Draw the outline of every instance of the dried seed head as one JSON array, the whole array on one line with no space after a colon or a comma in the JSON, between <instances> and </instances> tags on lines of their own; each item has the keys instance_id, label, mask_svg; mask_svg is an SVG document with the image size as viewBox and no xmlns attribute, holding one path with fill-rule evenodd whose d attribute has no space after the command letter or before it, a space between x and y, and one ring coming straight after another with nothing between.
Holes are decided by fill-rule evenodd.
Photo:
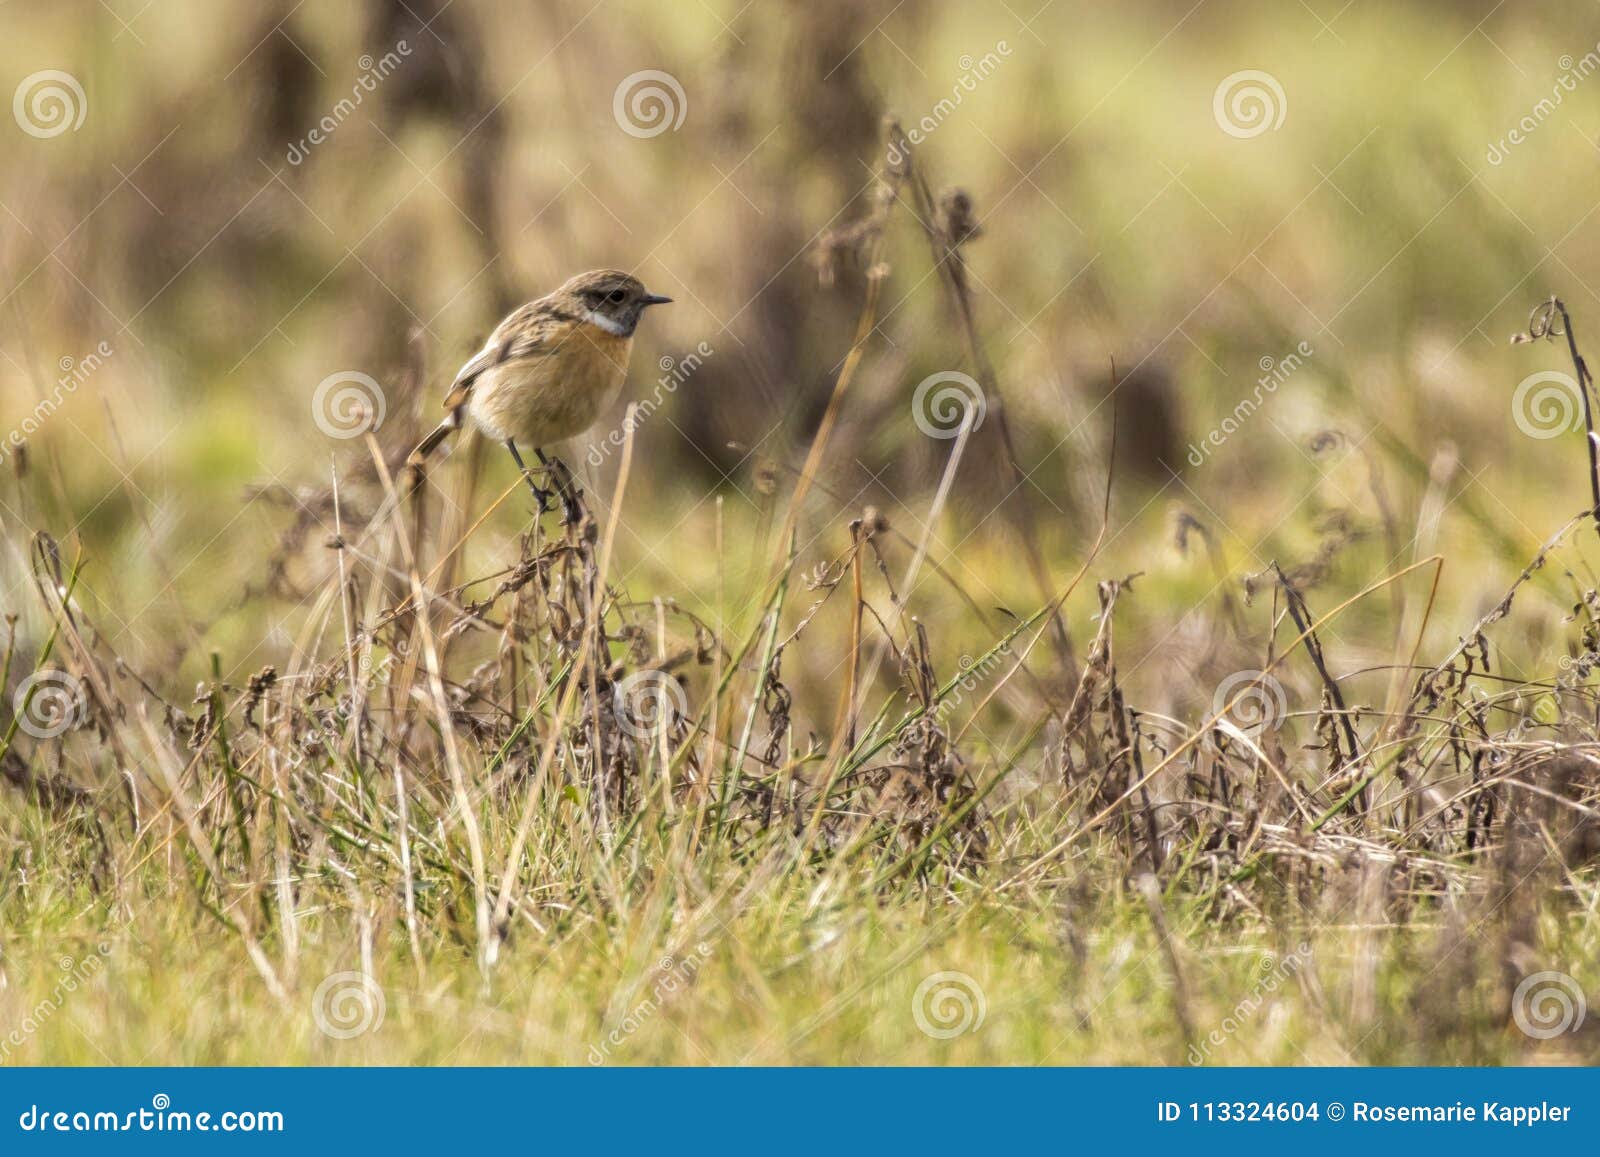
<instances>
[{"instance_id":1,"label":"dried seed head","mask_svg":"<svg viewBox=\"0 0 1600 1157\"><path fill-rule=\"evenodd\" d=\"M974 208L970 194L957 186L941 190L938 199L938 227L952 247L957 247L982 235L982 230L974 215Z\"/></svg>"}]
</instances>

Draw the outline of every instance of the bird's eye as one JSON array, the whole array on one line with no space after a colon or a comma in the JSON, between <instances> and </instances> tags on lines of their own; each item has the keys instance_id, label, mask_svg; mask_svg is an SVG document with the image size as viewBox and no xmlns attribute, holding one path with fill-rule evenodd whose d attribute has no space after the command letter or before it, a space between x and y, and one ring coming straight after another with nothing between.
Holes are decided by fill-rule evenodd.
<instances>
[{"instance_id":1,"label":"bird's eye","mask_svg":"<svg viewBox=\"0 0 1600 1157\"><path fill-rule=\"evenodd\" d=\"M622 304L626 299L626 291L618 289L612 291L607 295L606 300L613 304Z\"/></svg>"}]
</instances>

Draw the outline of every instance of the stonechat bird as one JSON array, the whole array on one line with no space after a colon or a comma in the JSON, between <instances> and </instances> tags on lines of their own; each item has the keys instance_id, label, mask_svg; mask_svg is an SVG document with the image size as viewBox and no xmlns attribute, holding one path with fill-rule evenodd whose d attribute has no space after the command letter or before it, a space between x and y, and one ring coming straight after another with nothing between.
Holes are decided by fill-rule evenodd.
<instances>
[{"instance_id":1,"label":"stonechat bird","mask_svg":"<svg viewBox=\"0 0 1600 1157\"><path fill-rule=\"evenodd\" d=\"M419 472L427 456L469 417L488 436L505 444L543 511L551 496L534 483L516 443L532 446L560 495L569 523L582 519L576 489L564 464L545 456L544 447L583 433L615 402L625 379L635 331L646 308L672 300L649 292L637 278L617 270L597 270L575 276L549 295L521 306L499 323L482 349L460 369L444 401L446 417L412 452L407 464Z\"/></svg>"}]
</instances>

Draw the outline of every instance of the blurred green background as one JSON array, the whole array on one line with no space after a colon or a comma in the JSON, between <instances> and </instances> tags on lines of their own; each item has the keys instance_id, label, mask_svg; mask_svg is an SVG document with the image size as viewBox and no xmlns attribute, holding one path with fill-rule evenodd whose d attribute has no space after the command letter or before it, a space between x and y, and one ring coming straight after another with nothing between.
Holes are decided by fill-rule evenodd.
<instances>
[{"instance_id":1,"label":"blurred green background","mask_svg":"<svg viewBox=\"0 0 1600 1157\"><path fill-rule=\"evenodd\" d=\"M1600 121L1600 24L1593 4L1132 2L1126 3L576 2L12 2L1 5L0 87L16 95L0 143L0 435L48 411L0 477L4 610L31 614L23 531L44 528L91 559L82 594L122 649L199 677L211 648L253 670L290 644L299 599L329 567L325 510L296 505L342 470L356 506L372 463L360 440L332 438L315 422L314 394L334 374L363 373L381 386L386 415L377 435L394 460L432 420L449 377L506 309L589 267L622 266L677 300L642 327L627 397L651 397L666 360L712 351L642 425L618 547L623 582L709 613L717 581L738 583L804 455L857 322L866 278L850 255L822 278L818 244L868 211L887 113L927 130L915 156L933 184L967 190L983 232L966 246L978 322L1028 481L1015 492L978 445L930 547L983 604L1027 609L1039 601L1000 505L1026 503L1054 582L1071 576L1096 535L1115 418L1117 450L1107 547L1096 577L1145 572L1139 597L1123 603L1123 675L1147 697L1181 697L1184 655L1270 558L1298 568L1320 607L1438 548L1450 557L1428 638L1449 646L1586 496L1581 430L1529 437L1512 408L1517 383L1538 370L1569 371L1560 345L1510 346L1533 304L1557 292L1573 311L1580 341L1600 332L1595 177ZM909 206L891 218L879 321L801 527L820 557L838 551L845 522L870 503L914 539L952 444L918 431L910 397L928 374L973 366ZM1396 603L1368 599L1337 628L1345 667L1392 655ZM667 124L632 123L629 79L646 70L669 75ZM467 573L487 571L527 515L515 497L475 542ZM1265 72L1266 125L1227 100L1229 76ZM32 102L45 69L69 74L65 132ZM502 455L489 454L477 507L515 481ZM1086 588L1067 608L1077 638L1093 632L1094 592ZM1558 588L1526 624L1534 639L1562 613ZM58 383L99 348L112 351L73 389ZM608 495L618 455L605 452L588 485ZM438 476L447 494L464 495L460 451ZM1257 381L1298 350L1310 351L1264 394ZM715 498L721 498L726 564L718 575ZM1230 417L1238 427L1203 453L1197 448Z\"/></svg>"}]
</instances>

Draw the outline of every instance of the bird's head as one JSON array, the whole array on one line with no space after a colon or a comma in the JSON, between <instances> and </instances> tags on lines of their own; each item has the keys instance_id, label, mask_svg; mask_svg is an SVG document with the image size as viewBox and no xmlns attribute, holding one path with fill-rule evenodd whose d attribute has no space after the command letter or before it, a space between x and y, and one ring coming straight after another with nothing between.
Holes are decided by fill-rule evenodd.
<instances>
[{"instance_id":1,"label":"bird's head","mask_svg":"<svg viewBox=\"0 0 1600 1157\"><path fill-rule=\"evenodd\" d=\"M643 284L630 274L615 270L598 270L578 275L567 282L556 295L567 308L577 316L615 336L631 337L645 309L653 305L668 303L670 298L648 292Z\"/></svg>"}]
</instances>

